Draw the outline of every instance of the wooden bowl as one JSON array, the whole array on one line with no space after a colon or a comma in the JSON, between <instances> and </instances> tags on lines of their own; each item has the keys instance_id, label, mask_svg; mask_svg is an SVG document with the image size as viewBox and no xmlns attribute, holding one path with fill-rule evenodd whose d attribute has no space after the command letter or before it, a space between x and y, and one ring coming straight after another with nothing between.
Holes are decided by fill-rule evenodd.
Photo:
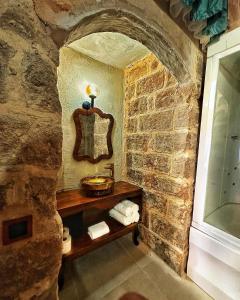
<instances>
[{"instance_id":1,"label":"wooden bowl","mask_svg":"<svg viewBox=\"0 0 240 300\"><path fill-rule=\"evenodd\" d=\"M108 176L103 176L99 175L101 176L91 176L85 177L81 180L81 184L83 189L86 193L87 195L92 196L98 196L111 194L113 191L114 179Z\"/></svg>"}]
</instances>

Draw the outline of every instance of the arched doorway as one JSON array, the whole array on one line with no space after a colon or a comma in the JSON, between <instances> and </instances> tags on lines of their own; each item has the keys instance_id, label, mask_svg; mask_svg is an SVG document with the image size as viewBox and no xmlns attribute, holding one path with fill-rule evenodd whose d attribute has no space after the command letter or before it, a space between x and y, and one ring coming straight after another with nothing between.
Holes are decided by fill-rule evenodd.
<instances>
[{"instance_id":1,"label":"arched doorway","mask_svg":"<svg viewBox=\"0 0 240 300\"><path fill-rule=\"evenodd\" d=\"M30 297L36 294L43 297L55 298L56 292L56 280L61 261L61 224L56 213L55 197L57 172L61 164L61 111L56 90L56 67L58 63L58 49L53 41L52 36L60 41L64 39L66 44L94 32L103 31L116 31L127 35L143 43L158 56L180 83L191 82L195 85L201 77L201 53L173 22L169 19L152 3L145 4L146 1L140 1L137 8L132 1L120 1L118 8L110 1L99 2L71 1L60 2L56 1L35 1L34 5L28 1L22 0L20 4L10 1L2 5L0 10L1 38L0 54L4 58L1 62L1 71L0 78L2 87L1 96L2 113L1 120L3 154L1 161L1 221L19 217L28 214L32 214L34 223L32 239L2 247L1 272L9 274L10 280L7 278L1 282L1 289L4 296L15 296ZM178 113L178 119L186 120L191 123L192 115L189 107L185 106ZM179 143L186 145L192 144L189 134L190 129L187 122L185 135L181 139ZM184 196L194 187L192 178L188 186L189 190L182 190L180 185L174 187L176 192ZM166 189L173 183L169 182L162 182L158 188ZM189 195L188 202L188 214L191 209L192 200ZM168 24L174 31L171 36L167 31ZM196 102L199 94L195 92L194 98ZM186 224L186 232L189 224L189 219ZM165 252L172 252L166 248Z\"/></svg>"}]
</instances>

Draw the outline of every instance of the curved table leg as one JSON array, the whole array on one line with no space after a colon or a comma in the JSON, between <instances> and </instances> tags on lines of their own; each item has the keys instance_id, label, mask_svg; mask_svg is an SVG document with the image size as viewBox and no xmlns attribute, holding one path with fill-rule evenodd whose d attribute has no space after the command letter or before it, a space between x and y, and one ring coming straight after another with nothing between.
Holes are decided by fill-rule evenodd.
<instances>
[{"instance_id":1,"label":"curved table leg","mask_svg":"<svg viewBox=\"0 0 240 300\"><path fill-rule=\"evenodd\" d=\"M137 225L136 227L132 234L132 238L134 245L138 246L139 244L138 238L140 234L140 233Z\"/></svg>"},{"instance_id":2,"label":"curved table leg","mask_svg":"<svg viewBox=\"0 0 240 300\"><path fill-rule=\"evenodd\" d=\"M59 290L60 292L63 288L64 284L64 262L62 259L62 264L59 272L58 279L58 284Z\"/></svg>"}]
</instances>

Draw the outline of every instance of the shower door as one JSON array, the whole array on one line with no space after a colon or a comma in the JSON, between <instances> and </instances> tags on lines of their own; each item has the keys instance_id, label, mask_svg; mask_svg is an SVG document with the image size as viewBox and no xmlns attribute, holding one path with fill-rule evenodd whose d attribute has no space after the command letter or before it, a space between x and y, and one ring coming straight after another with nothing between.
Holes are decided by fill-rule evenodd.
<instances>
[{"instance_id":1,"label":"shower door","mask_svg":"<svg viewBox=\"0 0 240 300\"><path fill-rule=\"evenodd\" d=\"M208 55L204 91L204 99L203 104L196 180L194 202L193 218L190 230L189 245L189 254L187 266L187 274L191 279L216 300L240 300L240 294L240 28L222 36L219 41L208 48Z\"/></svg>"},{"instance_id":2,"label":"shower door","mask_svg":"<svg viewBox=\"0 0 240 300\"><path fill-rule=\"evenodd\" d=\"M195 197L194 203L193 226L222 239L226 238L234 244L240 237L240 45L210 57L207 62L207 67L201 129Z\"/></svg>"}]
</instances>

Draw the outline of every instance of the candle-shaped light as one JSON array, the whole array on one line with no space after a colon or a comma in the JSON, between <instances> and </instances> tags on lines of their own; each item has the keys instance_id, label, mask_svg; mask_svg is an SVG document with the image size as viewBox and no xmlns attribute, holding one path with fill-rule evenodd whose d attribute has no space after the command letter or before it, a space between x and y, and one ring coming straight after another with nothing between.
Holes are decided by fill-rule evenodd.
<instances>
[{"instance_id":1,"label":"candle-shaped light","mask_svg":"<svg viewBox=\"0 0 240 300\"><path fill-rule=\"evenodd\" d=\"M90 97L91 101L91 106L93 109L94 105L94 101L95 99L99 94L99 88L94 84L88 84L86 87L86 94Z\"/></svg>"}]
</instances>

